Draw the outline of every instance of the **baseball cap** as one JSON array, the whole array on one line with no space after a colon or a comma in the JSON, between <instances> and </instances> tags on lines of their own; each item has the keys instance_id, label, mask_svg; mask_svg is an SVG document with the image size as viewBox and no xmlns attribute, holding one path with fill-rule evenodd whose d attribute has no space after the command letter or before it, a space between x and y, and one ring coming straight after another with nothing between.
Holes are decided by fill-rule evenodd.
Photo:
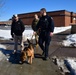
<instances>
[{"instance_id":1,"label":"baseball cap","mask_svg":"<svg viewBox=\"0 0 76 75\"><path fill-rule=\"evenodd\" d=\"M18 15L16 14L14 15L12 16L14 17L18 17Z\"/></svg>"}]
</instances>

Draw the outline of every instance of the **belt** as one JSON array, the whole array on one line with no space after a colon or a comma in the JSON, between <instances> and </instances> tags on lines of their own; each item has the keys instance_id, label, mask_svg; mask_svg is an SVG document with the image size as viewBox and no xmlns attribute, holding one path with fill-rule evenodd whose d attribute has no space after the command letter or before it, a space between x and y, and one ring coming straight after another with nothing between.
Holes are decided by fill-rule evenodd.
<instances>
[{"instance_id":1,"label":"belt","mask_svg":"<svg viewBox=\"0 0 76 75\"><path fill-rule=\"evenodd\" d=\"M40 30L43 31L47 31L45 30Z\"/></svg>"},{"instance_id":2,"label":"belt","mask_svg":"<svg viewBox=\"0 0 76 75\"><path fill-rule=\"evenodd\" d=\"M49 30L41 30L43 32L47 32L45 31L49 32Z\"/></svg>"}]
</instances>

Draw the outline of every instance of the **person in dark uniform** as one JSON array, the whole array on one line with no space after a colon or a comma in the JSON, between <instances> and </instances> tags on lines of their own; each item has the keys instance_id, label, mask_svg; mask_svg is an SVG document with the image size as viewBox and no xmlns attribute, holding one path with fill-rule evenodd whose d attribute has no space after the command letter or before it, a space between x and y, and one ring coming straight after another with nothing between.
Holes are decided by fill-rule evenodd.
<instances>
[{"instance_id":1,"label":"person in dark uniform","mask_svg":"<svg viewBox=\"0 0 76 75\"><path fill-rule=\"evenodd\" d=\"M41 15L41 18L40 18L38 23L36 27L37 30L40 29L39 39L39 43L38 41L39 45L43 51L42 56L44 56L44 58L42 59L47 60L48 59L48 55L49 47L51 39L51 38L53 35L54 27L54 23L52 17L48 16L46 12L46 9L44 8L43 7L40 11ZM44 43L45 41L45 45Z\"/></svg>"}]
</instances>

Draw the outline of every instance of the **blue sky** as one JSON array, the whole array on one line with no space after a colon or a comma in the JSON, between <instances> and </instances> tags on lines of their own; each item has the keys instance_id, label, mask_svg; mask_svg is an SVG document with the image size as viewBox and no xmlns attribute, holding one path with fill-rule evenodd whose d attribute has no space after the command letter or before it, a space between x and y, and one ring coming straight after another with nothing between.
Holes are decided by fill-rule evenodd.
<instances>
[{"instance_id":1,"label":"blue sky","mask_svg":"<svg viewBox=\"0 0 76 75\"><path fill-rule=\"evenodd\" d=\"M12 16L14 14L18 14L32 12L39 11L42 7L43 9L43 7L47 9L47 11L51 11L62 10L66 10L71 12L75 12L76 14L76 9L75 4L76 6L76 0L6 0L5 4L2 9L1 7L0 10L0 21L9 20Z\"/></svg>"}]
</instances>

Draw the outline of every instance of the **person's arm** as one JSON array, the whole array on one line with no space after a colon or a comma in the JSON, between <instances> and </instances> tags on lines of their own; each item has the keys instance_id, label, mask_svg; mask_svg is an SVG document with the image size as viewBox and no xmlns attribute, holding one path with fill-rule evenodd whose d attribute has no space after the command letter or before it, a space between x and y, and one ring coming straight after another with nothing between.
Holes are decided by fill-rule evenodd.
<instances>
[{"instance_id":1,"label":"person's arm","mask_svg":"<svg viewBox=\"0 0 76 75\"><path fill-rule=\"evenodd\" d=\"M36 20L37 24L35 26L35 18L32 22L32 26L31 26L34 32L32 33L35 34L37 33L36 27L38 23L39 19L37 22Z\"/></svg>"},{"instance_id":2,"label":"person's arm","mask_svg":"<svg viewBox=\"0 0 76 75\"><path fill-rule=\"evenodd\" d=\"M12 21L11 30L11 36L14 37L13 33L14 29L13 27L14 23Z\"/></svg>"},{"instance_id":3,"label":"person's arm","mask_svg":"<svg viewBox=\"0 0 76 75\"><path fill-rule=\"evenodd\" d=\"M50 36L53 36L54 28L54 23L53 18L50 17L49 20L49 26Z\"/></svg>"},{"instance_id":4,"label":"person's arm","mask_svg":"<svg viewBox=\"0 0 76 75\"><path fill-rule=\"evenodd\" d=\"M22 33L25 29L25 27L22 21L20 20L22 31Z\"/></svg>"},{"instance_id":5,"label":"person's arm","mask_svg":"<svg viewBox=\"0 0 76 75\"><path fill-rule=\"evenodd\" d=\"M40 30L40 20L39 20L36 26L36 30L37 32L39 28Z\"/></svg>"},{"instance_id":6,"label":"person's arm","mask_svg":"<svg viewBox=\"0 0 76 75\"><path fill-rule=\"evenodd\" d=\"M33 24L34 26L34 21L33 19L31 27L34 31L34 29Z\"/></svg>"}]
</instances>

